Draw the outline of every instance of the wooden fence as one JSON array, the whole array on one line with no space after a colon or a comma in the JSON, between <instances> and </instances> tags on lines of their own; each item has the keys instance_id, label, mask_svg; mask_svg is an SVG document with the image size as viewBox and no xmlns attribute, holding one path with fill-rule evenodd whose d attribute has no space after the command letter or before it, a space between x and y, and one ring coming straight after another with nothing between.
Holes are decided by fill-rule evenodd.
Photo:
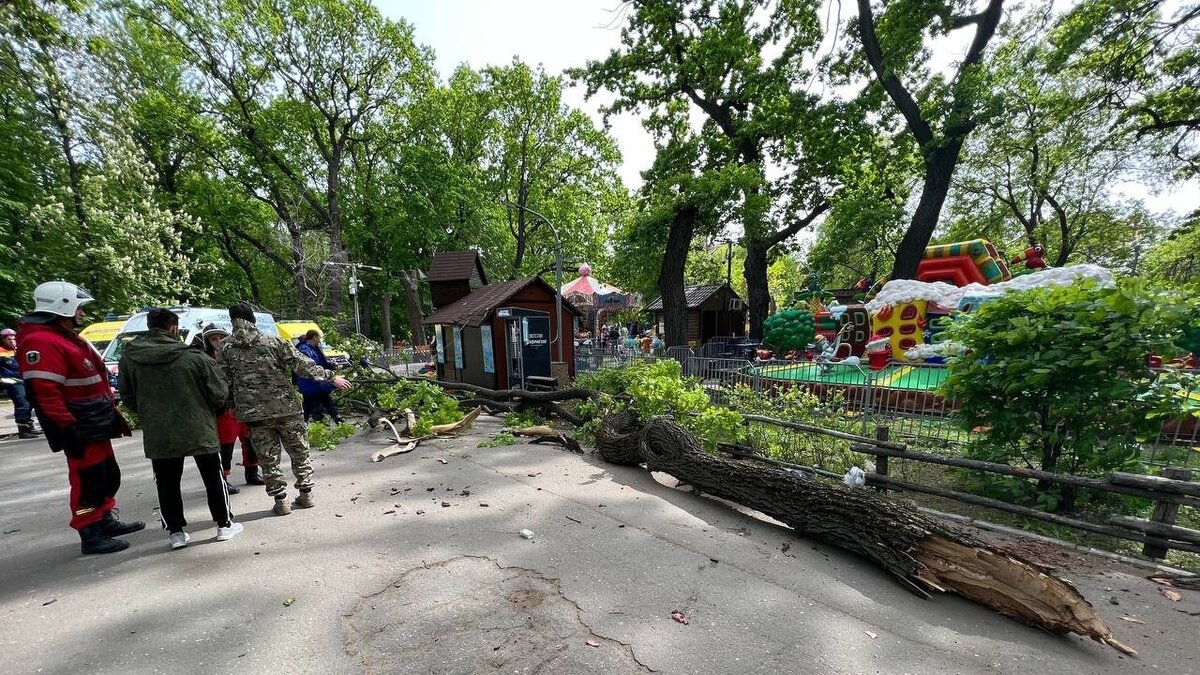
<instances>
[{"instance_id":1,"label":"wooden fence","mask_svg":"<svg viewBox=\"0 0 1200 675\"><path fill-rule=\"evenodd\" d=\"M912 451L903 443L890 441L888 427L879 427L875 438L756 415L744 415L746 422L772 425L784 429L833 438L850 443L850 450L875 457L875 471L866 475L866 483L881 490L904 490L922 493L997 510L1079 530L1143 543L1143 553L1149 557L1163 559L1171 549L1200 554L1200 531L1174 525L1180 506L1200 507L1200 483L1190 481L1192 473L1190 469L1168 468L1162 470L1162 476L1114 473L1105 480L1095 478L1067 475L991 462ZM1094 523L937 486L914 483L889 476L889 462L891 458L946 466L1142 498L1156 504L1150 520L1120 516L1111 516L1106 524ZM761 456L754 448L736 444L721 444L717 449L732 456L838 479L843 477L838 473Z\"/></svg>"}]
</instances>

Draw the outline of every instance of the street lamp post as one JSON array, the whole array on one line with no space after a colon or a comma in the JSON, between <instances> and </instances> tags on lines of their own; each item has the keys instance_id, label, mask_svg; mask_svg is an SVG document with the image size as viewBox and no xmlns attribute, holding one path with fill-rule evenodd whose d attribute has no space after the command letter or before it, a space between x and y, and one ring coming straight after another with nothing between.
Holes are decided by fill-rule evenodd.
<instances>
[{"instance_id":1,"label":"street lamp post","mask_svg":"<svg viewBox=\"0 0 1200 675\"><path fill-rule=\"evenodd\" d=\"M555 323L556 327L556 340L558 344L559 354L558 362L563 362L565 358L562 339L562 299L561 290L563 285L562 272L562 243L556 226L543 214L529 207L520 205L503 199L502 204L507 207L522 210L535 216L550 227L556 241L555 255L556 283L555 291L556 313Z\"/></svg>"},{"instance_id":2,"label":"street lamp post","mask_svg":"<svg viewBox=\"0 0 1200 675\"><path fill-rule=\"evenodd\" d=\"M355 330L357 334L362 335L361 326L359 300L358 290L361 288L361 283L358 278L358 273L360 269L366 269L379 271L383 268L374 266L357 263L325 262L326 265L333 266L347 267L350 269L349 292L353 297L354 301L354 308Z\"/></svg>"}]
</instances>

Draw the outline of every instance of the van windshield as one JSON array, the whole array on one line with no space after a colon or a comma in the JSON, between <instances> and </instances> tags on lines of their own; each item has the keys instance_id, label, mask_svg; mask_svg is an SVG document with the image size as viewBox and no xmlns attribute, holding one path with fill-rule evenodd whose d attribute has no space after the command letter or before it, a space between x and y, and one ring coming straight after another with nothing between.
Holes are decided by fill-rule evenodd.
<instances>
[{"instance_id":1,"label":"van windshield","mask_svg":"<svg viewBox=\"0 0 1200 675\"><path fill-rule=\"evenodd\" d=\"M103 354L103 358L106 363L117 363L120 359L127 344L138 337L146 334L149 331L140 331L138 332L127 332L119 335L109 343Z\"/></svg>"}]
</instances>

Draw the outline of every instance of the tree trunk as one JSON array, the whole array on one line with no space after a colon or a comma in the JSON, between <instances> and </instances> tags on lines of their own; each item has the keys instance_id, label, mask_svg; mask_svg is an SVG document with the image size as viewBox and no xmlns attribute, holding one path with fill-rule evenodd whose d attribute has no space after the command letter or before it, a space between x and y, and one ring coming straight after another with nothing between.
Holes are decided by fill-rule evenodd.
<instances>
[{"instance_id":1,"label":"tree trunk","mask_svg":"<svg viewBox=\"0 0 1200 675\"><path fill-rule=\"evenodd\" d=\"M300 226L288 222L287 227L290 239L291 265L291 272L294 284L300 297L301 309L304 316L314 316L317 308L318 297L314 290L308 285L307 273L304 264L305 254Z\"/></svg>"},{"instance_id":2,"label":"tree trunk","mask_svg":"<svg viewBox=\"0 0 1200 675\"><path fill-rule=\"evenodd\" d=\"M372 320L374 312L374 306L376 294L373 290L368 290L359 298L360 302L360 319L362 335L368 337L372 337Z\"/></svg>"},{"instance_id":3,"label":"tree trunk","mask_svg":"<svg viewBox=\"0 0 1200 675\"><path fill-rule=\"evenodd\" d=\"M327 162L327 178L326 193L328 213L327 230L330 262L343 263L349 262L344 246L340 207L340 172L342 157L342 148L336 144ZM343 312L343 265L331 265L330 270L329 297L328 306L331 313L336 316Z\"/></svg>"},{"instance_id":4,"label":"tree trunk","mask_svg":"<svg viewBox=\"0 0 1200 675\"><path fill-rule=\"evenodd\" d=\"M391 308L392 298L390 290L385 288L381 296L381 342L385 350L392 350L392 313Z\"/></svg>"},{"instance_id":5,"label":"tree trunk","mask_svg":"<svg viewBox=\"0 0 1200 675\"><path fill-rule=\"evenodd\" d=\"M915 279L919 264L937 226L941 211L947 196L964 138L949 139L940 147L927 151L924 162L925 175L922 193L909 227L897 250L890 279Z\"/></svg>"},{"instance_id":6,"label":"tree trunk","mask_svg":"<svg viewBox=\"0 0 1200 675\"><path fill-rule=\"evenodd\" d=\"M657 417L640 429L629 412L603 418L597 432L597 449L605 460L625 464L644 463L648 470L667 473L701 493L706 493L744 505L789 525L799 535L823 541L866 558L892 574L904 587L927 599L932 591L952 591L1029 625L1057 633L1074 632L1130 654L1133 650L1117 641L1099 614L1070 584L919 513L905 505L869 491L822 480L805 474L706 454L698 440L669 418Z\"/></svg>"},{"instance_id":7,"label":"tree trunk","mask_svg":"<svg viewBox=\"0 0 1200 675\"><path fill-rule=\"evenodd\" d=\"M744 263L744 273L747 286L747 301L749 313L749 336L751 340L761 340L763 324L770 312L771 298L768 282L768 252L766 242L747 238L745 242L746 256Z\"/></svg>"},{"instance_id":8,"label":"tree trunk","mask_svg":"<svg viewBox=\"0 0 1200 675\"><path fill-rule=\"evenodd\" d=\"M411 335L411 344L415 346L426 344L426 338L422 322L423 318L423 313L418 273L414 270L409 270L401 273L400 279L404 290L405 305L408 313Z\"/></svg>"},{"instance_id":9,"label":"tree trunk","mask_svg":"<svg viewBox=\"0 0 1200 675\"><path fill-rule=\"evenodd\" d=\"M687 328L688 310L685 291L685 267L691 242L699 215L698 209L693 206L687 205L677 207L671 221L666 249L663 257L657 282L663 308L664 328L664 341L667 347L687 346Z\"/></svg>"}]
</instances>

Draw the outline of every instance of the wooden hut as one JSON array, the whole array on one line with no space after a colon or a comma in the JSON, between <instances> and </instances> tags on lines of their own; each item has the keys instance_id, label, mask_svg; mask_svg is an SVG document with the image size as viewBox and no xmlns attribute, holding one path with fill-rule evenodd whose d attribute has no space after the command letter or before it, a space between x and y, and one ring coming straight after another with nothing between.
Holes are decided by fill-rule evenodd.
<instances>
[{"instance_id":1,"label":"wooden hut","mask_svg":"<svg viewBox=\"0 0 1200 675\"><path fill-rule=\"evenodd\" d=\"M525 388L532 384L544 384L553 378L562 386L575 376L574 336L580 312L568 302L563 301L561 316L555 317L557 291L538 277L527 278L484 285L437 308L423 323L434 325L437 375L441 380L464 382L494 389ZM470 264L458 263L453 276L446 272L444 278L435 281L433 268L429 273L431 289L444 282L441 298L449 298L462 289L475 273L477 258ZM556 339L560 320L563 324L561 344Z\"/></svg>"},{"instance_id":2,"label":"wooden hut","mask_svg":"<svg viewBox=\"0 0 1200 675\"><path fill-rule=\"evenodd\" d=\"M717 336L730 336L741 337L746 334L745 326L746 322L745 307L742 298L727 284L691 286L685 288L685 295L688 309L686 338L690 347L697 348ZM661 297L656 299L647 306L647 311L653 312L655 325L661 330L663 319L663 306Z\"/></svg>"}]
</instances>

